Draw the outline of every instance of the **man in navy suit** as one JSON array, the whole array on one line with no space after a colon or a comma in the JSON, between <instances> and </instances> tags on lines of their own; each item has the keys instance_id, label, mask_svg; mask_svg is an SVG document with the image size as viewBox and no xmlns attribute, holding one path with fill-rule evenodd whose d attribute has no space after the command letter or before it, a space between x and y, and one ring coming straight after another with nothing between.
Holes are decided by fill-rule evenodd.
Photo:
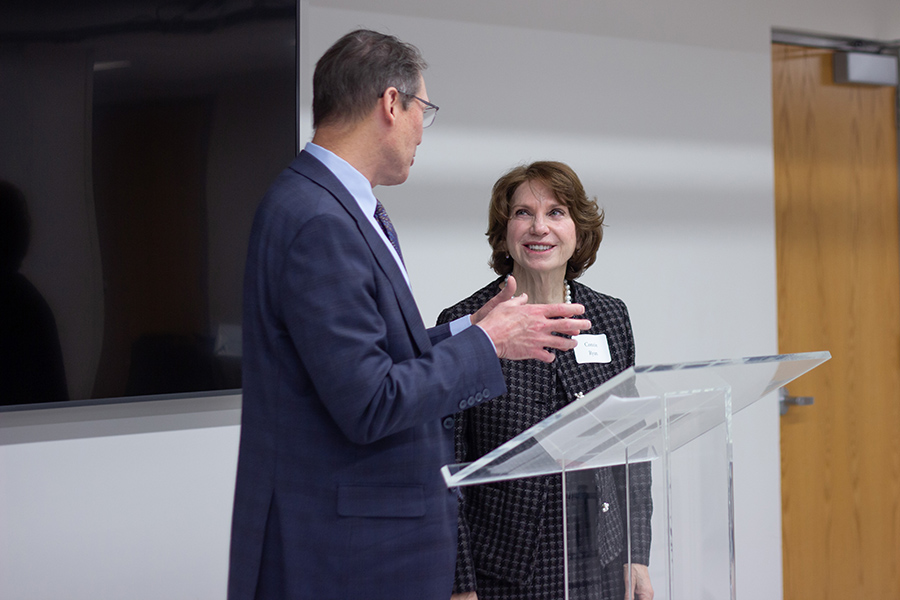
<instances>
[{"instance_id":1,"label":"man in navy suit","mask_svg":"<svg viewBox=\"0 0 900 600\"><path fill-rule=\"evenodd\" d=\"M395 232L373 192L374 186L401 184L407 177L424 129L437 109L429 101L422 74L426 66L417 49L391 36L363 30L344 35L318 62L314 76L314 139L270 187L255 216L247 259L244 302L243 413L234 509L228 591L230 600L273 598L366 600L377 599L444 600L451 595L456 545L456 496L445 487L438 469L453 460L453 413L502 394L506 389L498 358L553 360L545 348L572 349L574 341L554 334L573 335L589 327L580 305L527 305L523 297L513 298L515 282L469 318L429 330L424 327L410 289Z\"/></svg>"}]
</instances>

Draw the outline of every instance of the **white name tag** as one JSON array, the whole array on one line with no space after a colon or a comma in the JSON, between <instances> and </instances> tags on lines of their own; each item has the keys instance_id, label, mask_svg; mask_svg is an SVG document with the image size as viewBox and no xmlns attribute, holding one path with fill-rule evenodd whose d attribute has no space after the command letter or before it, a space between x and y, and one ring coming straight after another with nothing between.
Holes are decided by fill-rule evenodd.
<instances>
[{"instance_id":1,"label":"white name tag","mask_svg":"<svg viewBox=\"0 0 900 600\"><path fill-rule=\"evenodd\" d=\"M607 363L611 362L611 357L606 334L595 335L589 334L581 334L571 338L577 341L577 345L574 349L576 361L579 363Z\"/></svg>"}]
</instances>

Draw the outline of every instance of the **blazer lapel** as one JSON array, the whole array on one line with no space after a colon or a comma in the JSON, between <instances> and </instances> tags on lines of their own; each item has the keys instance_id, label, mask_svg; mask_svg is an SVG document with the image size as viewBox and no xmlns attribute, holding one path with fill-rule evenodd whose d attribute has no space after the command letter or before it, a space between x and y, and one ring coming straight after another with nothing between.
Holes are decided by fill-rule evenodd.
<instances>
[{"instance_id":1,"label":"blazer lapel","mask_svg":"<svg viewBox=\"0 0 900 600\"><path fill-rule=\"evenodd\" d=\"M328 191L336 199L355 221L360 232L373 254L377 263L387 276L393 288L409 333L421 353L431 348L431 343L417 306L410 289L393 256L360 208L356 200L327 167L306 151L302 151L291 164L292 169L315 182Z\"/></svg>"}]
</instances>

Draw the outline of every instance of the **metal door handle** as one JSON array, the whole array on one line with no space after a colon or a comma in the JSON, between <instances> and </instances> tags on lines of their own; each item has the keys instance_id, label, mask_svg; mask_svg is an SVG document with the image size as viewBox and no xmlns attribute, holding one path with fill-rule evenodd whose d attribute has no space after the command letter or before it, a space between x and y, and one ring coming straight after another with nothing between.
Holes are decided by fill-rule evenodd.
<instances>
[{"instance_id":1,"label":"metal door handle","mask_svg":"<svg viewBox=\"0 0 900 600\"><path fill-rule=\"evenodd\" d=\"M779 403L780 415L784 415L787 413L790 406L801 406L812 405L814 402L814 397L808 396L790 396L786 388L783 387L778 390L779 396Z\"/></svg>"}]
</instances>

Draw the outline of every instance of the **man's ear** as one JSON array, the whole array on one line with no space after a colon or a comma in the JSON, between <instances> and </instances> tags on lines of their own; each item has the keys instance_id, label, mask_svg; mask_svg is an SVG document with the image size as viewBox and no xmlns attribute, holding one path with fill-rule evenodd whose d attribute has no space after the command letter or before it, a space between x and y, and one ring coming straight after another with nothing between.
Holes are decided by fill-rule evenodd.
<instances>
[{"instance_id":1,"label":"man's ear","mask_svg":"<svg viewBox=\"0 0 900 600\"><path fill-rule=\"evenodd\" d=\"M396 87L388 87L379 98L378 108L381 114L386 118L392 121L397 117L398 112L400 109L401 96Z\"/></svg>"}]
</instances>

